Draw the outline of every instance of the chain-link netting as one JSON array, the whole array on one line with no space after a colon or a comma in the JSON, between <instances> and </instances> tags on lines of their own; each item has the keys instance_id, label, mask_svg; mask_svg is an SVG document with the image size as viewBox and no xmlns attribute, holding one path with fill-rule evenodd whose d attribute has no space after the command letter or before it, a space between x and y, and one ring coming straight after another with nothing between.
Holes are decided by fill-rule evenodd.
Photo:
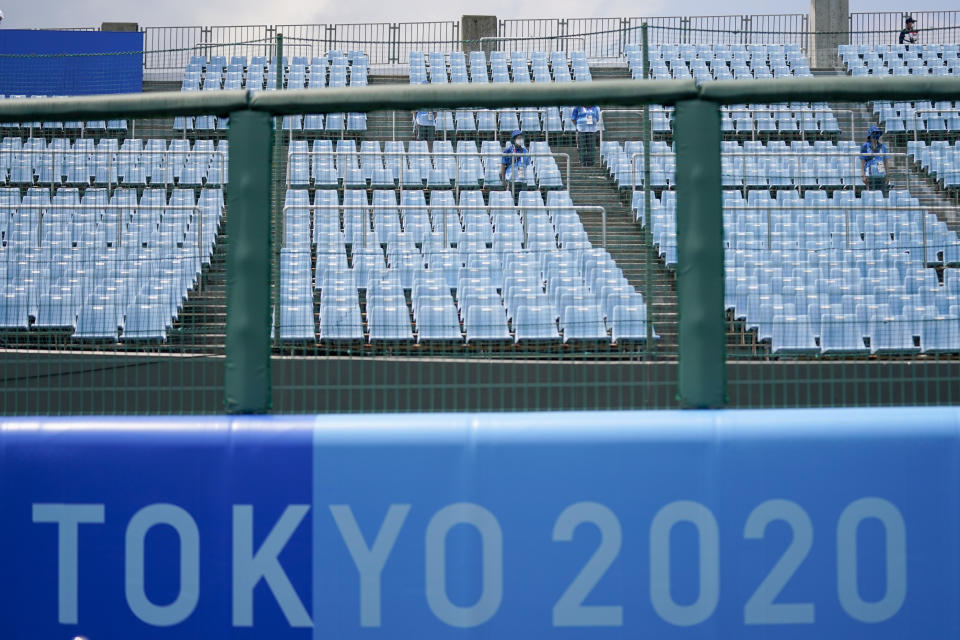
<instances>
[{"instance_id":1,"label":"chain-link netting","mask_svg":"<svg viewBox=\"0 0 960 640\"><path fill-rule=\"evenodd\" d=\"M675 110L668 106L590 109L591 105L443 109L427 103L415 110L290 115L275 118L272 195L273 409L281 412L482 409L668 408L676 406L678 339ZM956 403L960 328L958 216L960 103L879 101L867 103L805 102L724 105L721 110L726 322L730 404L737 406ZM227 279L229 117L200 115L69 122L0 123L0 215L5 413L221 411ZM220 46L231 55L191 51L175 83L183 92L348 87L387 83L580 83L602 78L644 78L640 39L625 42L620 64L600 64L576 49L458 51L445 47L407 52L402 74L380 74L364 51L328 50L301 38ZM657 43L649 45L647 77L699 80L811 76L809 61L799 44ZM838 61L850 75L950 75L960 69L956 45L916 47L840 47Z\"/></svg>"}]
</instances>

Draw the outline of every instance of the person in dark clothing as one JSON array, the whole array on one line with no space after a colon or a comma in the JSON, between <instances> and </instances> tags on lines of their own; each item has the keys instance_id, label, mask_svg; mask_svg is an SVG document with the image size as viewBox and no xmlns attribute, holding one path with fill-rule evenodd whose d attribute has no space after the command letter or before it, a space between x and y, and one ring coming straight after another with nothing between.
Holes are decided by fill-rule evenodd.
<instances>
[{"instance_id":1,"label":"person in dark clothing","mask_svg":"<svg viewBox=\"0 0 960 640\"><path fill-rule=\"evenodd\" d=\"M899 32L899 44L904 44L908 45L913 44L918 44L919 42L918 32L916 28L916 21L911 16L907 16L905 20L905 27Z\"/></svg>"},{"instance_id":2,"label":"person in dark clothing","mask_svg":"<svg viewBox=\"0 0 960 640\"><path fill-rule=\"evenodd\" d=\"M882 130L876 126L871 126L868 132L867 142L862 145L860 155L862 166L862 176L865 187L869 190L881 190L886 198L888 192L887 171L886 162L888 155L888 148L881 142Z\"/></svg>"}]
</instances>

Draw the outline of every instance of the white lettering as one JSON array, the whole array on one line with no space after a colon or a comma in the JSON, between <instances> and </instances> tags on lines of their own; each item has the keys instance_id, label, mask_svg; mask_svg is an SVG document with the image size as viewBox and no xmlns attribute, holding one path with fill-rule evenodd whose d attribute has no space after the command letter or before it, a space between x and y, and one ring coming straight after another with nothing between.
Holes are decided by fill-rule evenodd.
<instances>
[{"instance_id":1,"label":"white lettering","mask_svg":"<svg viewBox=\"0 0 960 640\"><path fill-rule=\"evenodd\" d=\"M385 563L391 552L410 508L410 504L391 504L385 519L375 538L372 549L367 546L351 509L349 505L330 505L330 510L343 539L357 568L360 579L360 614L362 627L379 627L381 623L381 576Z\"/></svg>"},{"instance_id":2,"label":"white lettering","mask_svg":"<svg viewBox=\"0 0 960 640\"><path fill-rule=\"evenodd\" d=\"M431 518L426 531L426 594L429 607L439 620L451 626L465 628L479 626L494 616L502 600L502 532L495 516L482 506L471 503L454 503L441 509ZM480 532L482 541L482 591L477 603L467 607L461 607L453 604L448 597L446 587L446 538L450 529L457 524L470 524Z\"/></svg>"},{"instance_id":3,"label":"white lettering","mask_svg":"<svg viewBox=\"0 0 960 640\"><path fill-rule=\"evenodd\" d=\"M906 528L902 515L895 505L883 498L869 497L856 500L846 507L839 518L837 528L837 563L838 595L841 606L855 620L866 623L877 623L889 619L899 611L905 601L907 584ZM875 518L883 524L885 535L886 592L881 600L874 602L863 601L859 593L857 558L857 531L860 524L867 518Z\"/></svg>"},{"instance_id":4,"label":"white lettering","mask_svg":"<svg viewBox=\"0 0 960 640\"><path fill-rule=\"evenodd\" d=\"M199 533L196 523L189 513L180 507L172 504L158 503L144 507L135 514L128 523L125 539L125 596L131 610L139 619L150 625L164 627L178 624L191 615L199 600ZM145 591L145 538L149 530L158 525L168 525L174 529L179 537L180 551L180 590L174 601L167 605L157 605L149 600Z\"/></svg>"},{"instance_id":5,"label":"white lettering","mask_svg":"<svg viewBox=\"0 0 960 640\"><path fill-rule=\"evenodd\" d=\"M701 504L693 501L676 501L665 506L654 516L650 532L650 589L653 608L664 621L677 626L691 626L703 622L713 614L719 599L719 536L717 522L711 511ZM670 537L672 529L678 522L690 522L697 528L699 543L699 570L700 586L698 598L692 605L678 605L673 599L671 593L670 556Z\"/></svg>"},{"instance_id":6,"label":"white lettering","mask_svg":"<svg viewBox=\"0 0 960 640\"><path fill-rule=\"evenodd\" d=\"M34 523L54 523L58 525L58 623L63 624L78 624L78 532L79 524L103 524L105 520L105 504L72 504L38 503L32 505L32 518Z\"/></svg>"},{"instance_id":7,"label":"white lettering","mask_svg":"<svg viewBox=\"0 0 960 640\"><path fill-rule=\"evenodd\" d=\"M309 505L289 505L257 551L253 552L253 505L233 505L233 561L232 618L234 626L253 626L253 591L261 578L265 580L289 623L292 627L312 627L312 621L278 560L279 555L309 510Z\"/></svg>"}]
</instances>

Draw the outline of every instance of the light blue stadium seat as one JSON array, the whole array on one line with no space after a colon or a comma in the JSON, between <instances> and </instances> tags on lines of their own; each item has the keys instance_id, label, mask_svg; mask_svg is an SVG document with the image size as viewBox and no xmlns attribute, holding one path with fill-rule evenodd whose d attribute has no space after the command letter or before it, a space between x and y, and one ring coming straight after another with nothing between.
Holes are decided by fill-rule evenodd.
<instances>
[{"instance_id":1,"label":"light blue stadium seat","mask_svg":"<svg viewBox=\"0 0 960 640\"><path fill-rule=\"evenodd\" d=\"M483 342L506 342L512 340L508 329L504 309L500 306L472 305L465 313L466 343Z\"/></svg>"},{"instance_id":2,"label":"light blue stadium seat","mask_svg":"<svg viewBox=\"0 0 960 640\"><path fill-rule=\"evenodd\" d=\"M34 326L40 329L67 329L74 330L76 326L76 304L71 295L55 294L42 297L39 301L38 312Z\"/></svg>"},{"instance_id":3,"label":"light blue stadium seat","mask_svg":"<svg viewBox=\"0 0 960 640\"><path fill-rule=\"evenodd\" d=\"M319 338L321 342L354 342L363 340L363 331L361 323L360 308L356 303L346 304L326 305L321 301L321 317Z\"/></svg>"},{"instance_id":4,"label":"light blue stadium seat","mask_svg":"<svg viewBox=\"0 0 960 640\"><path fill-rule=\"evenodd\" d=\"M933 317L924 322L921 340L921 345L924 353L960 353L960 317L952 316L948 317Z\"/></svg>"},{"instance_id":5,"label":"light blue stadium seat","mask_svg":"<svg viewBox=\"0 0 960 640\"><path fill-rule=\"evenodd\" d=\"M879 318L873 322L870 337L870 349L872 353L884 353L905 354L916 353L920 349L914 345L912 333L907 323L903 318L886 317Z\"/></svg>"},{"instance_id":6,"label":"light blue stadium seat","mask_svg":"<svg viewBox=\"0 0 960 640\"><path fill-rule=\"evenodd\" d=\"M860 354L868 352L863 340L863 333L856 318L851 315L823 315L821 321L820 344L822 354Z\"/></svg>"},{"instance_id":7,"label":"light blue stadium seat","mask_svg":"<svg viewBox=\"0 0 960 640\"><path fill-rule=\"evenodd\" d=\"M610 342L603 319L602 310L598 304L575 304L567 305L561 304L561 325L563 329L563 343L576 342Z\"/></svg>"},{"instance_id":8,"label":"light blue stadium seat","mask_svg":"<svg viewBox=\"0 0 960 640\"><path fill-rule=\"evenodd\" d=\"M116 299L99 301L91 297L82 307L78 316L76 330L73 335L74 340L112 341L118 341L120 313L118 308L120 303Z\"/></svg>"},{"instance_id":9,"label":"light blue stadium seat","mask_svg":"<svg viewBox=\"0 0 960 640\"><path fill-rule=\"evenodd\" d=\"M169 319L166 315L165 310L160 303L135 303L127 307L125 315L124 329L122 337L124 342L137 341L165 341L167 336L166 332Z\"/></svg>"},{"instance_id":10,"label":"light blue stadium seat","mask_svg":"<svg viewBox=\"0 0 960 640\"><path fill-rule=\"evenodd\" d=\"M518 307L514 316L515 343L540 342L560 342L560 336L556 321L556 311L550 306L532 306L524 304Z\"/></svg>"},{"instance_id":11,"label":"light blue stadium seat","mask_svg":"<svg viewBox=\"0 0 960 640\"><path fill-rule=\"evenodd\" d=\"M368 309L369 338L371 343L396 342L408 342L413 340L409 312L405 303L387 305L386 306L374 305L373 309ZM398 301L402 301L401 297Z\"/></svg>"},{"instance_id":12,"label":"light blue stadium seat","mask_svg":"<svg viewBox=\"0 0 960 640\"><path fill-rule=\"evenodd\" d=\"M811 354L821 351L816 343L813 328L807 316L789 316L775 315L773 319L771 343L771 351L775 354Z\"/></svg>"}]
</instances>

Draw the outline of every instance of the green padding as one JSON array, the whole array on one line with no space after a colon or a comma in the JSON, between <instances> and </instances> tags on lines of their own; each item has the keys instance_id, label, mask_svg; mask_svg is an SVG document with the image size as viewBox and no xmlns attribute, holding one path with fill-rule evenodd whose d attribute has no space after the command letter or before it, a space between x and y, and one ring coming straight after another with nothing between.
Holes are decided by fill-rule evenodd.
<instances>
[{"instance_id":1,"label":"green padding","mask_svg":"<svg viewBox=\"0 0 960 640\"><path fill-rule=\"evenodd\" d=\"M271 246L270 235L271 187L273 129L271 115L261 112L242 111L231 114L229 137L230 187L227 194L228 228L230 243L228 250L227 279L226 367L225 378L226 410L230 413L259 413L269 411L271 398L270 343L271 320L270 309Z\"/></svg>"},{"instance_id":2,"label":"green padding","mask_svg":"<svg viewBox=\"0 0 960 640\"><path fill-rule=\"evenodd\" d=\"M243 90L228 90L213 92L162 92L34 99L9 99L0 101L0 121L81 119L86 120L156 116L201 115L207 114L225 116L231 112L246 108L249 100L248 92Z\"/></svg>"},{"instance_id":3,"label":"green padding","mask_svg":"<svg viewBox=\"0 0 960 640\"><path fill-rule=\"evenodd\" d=\"M378 85L361 87L291 90L280 92L257 92L251 99L251 108L281 114L379 110L384 109L412 109L423 106L464 107L537 106L545 104L596 104L600 106L630 106L645 103L672 104L678 100L697 97L697 89L694 80L611 80L565 84L545 83L485 85L458 84L438 85Z\"/></svg>"},{"instance_id":4,"label":"green padding","mask_svg":"<svg viewBox=\"0 0 960 640\"><path fill-rule=\"evenodd\" d=\"M747 80L738 80L705 83L699 90L703 99L723 104L728 104L801 101L805 102L835 100L841 101L900 100L955 100L960 94L960 77L886 77L829 77Z\"/></svg>"},{"instance_id":5,"label":"green padding","mask_svg":"<svg viewBox=\"0 0 960 640\"><path fill-rule=\"evenodd\" d=\"M224 116L234 111L249 108L276 114L317 113L387 109L410 109L425 105L450 108L463 107L537 106L545 104L596 104L602 106L634 106L644 104L670 104L698 98L724 104L757 102L838 100L859 101L878 99L928 100L955 99L960 93L960 77L921 77L855 78L848 77L775 79L713 82L698 87L693 80L617 80L562 84L440 85L400 85L294 90L275 92L252 92L237 90L213 92L167 92L42 99L0 100L0 121L87 119L211 114Z\"/></svg>"},{"instance_id":6,"label":"green padding","mask_svg":"<svg viewBox=\"0 0 960 640\"><path fill-rule=\"evenodd\" d=\"M677 208L679 356L678 386L680 403L685 407L698 408L722 407L725 402L726 373L725 368L724 269L722 237L721 137L719 108L718 104L701 100L678 102L675 123L677 155Z\"/></svg>"}]
</instances>

